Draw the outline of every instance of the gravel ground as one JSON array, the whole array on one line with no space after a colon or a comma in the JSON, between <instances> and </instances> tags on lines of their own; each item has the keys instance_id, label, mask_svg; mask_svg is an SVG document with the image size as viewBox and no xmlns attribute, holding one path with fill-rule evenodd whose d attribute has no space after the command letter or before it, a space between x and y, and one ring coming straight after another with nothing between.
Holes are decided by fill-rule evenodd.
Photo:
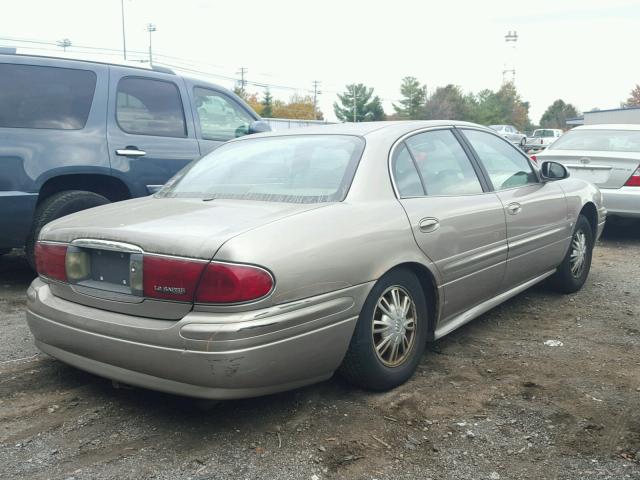
<instances>
[{"instance_id":1,"label":"gravel ground","mask_svg":"<svg viewBox=\"0 0 640 480\"><path fill-rule=\"evenodd\" d=\"M24 292L32 276L23 258L16 254L0 257L0 323L3 333L0 349L0 478L121 479L125 478L190 479L457 479L640 479L640 309L637 298L640 286L640 227L609 229L595 251L592 272L584 289L575 295L559 296L538 285L430 346L413 380L390 393L374 394L355 389L337 379L288 393L215 405L139 389L115 389L109 381L72 368L36 352L24 320ZM561 341L561 346L544 345L547 340Z\"/></svg>"}]
</instances>

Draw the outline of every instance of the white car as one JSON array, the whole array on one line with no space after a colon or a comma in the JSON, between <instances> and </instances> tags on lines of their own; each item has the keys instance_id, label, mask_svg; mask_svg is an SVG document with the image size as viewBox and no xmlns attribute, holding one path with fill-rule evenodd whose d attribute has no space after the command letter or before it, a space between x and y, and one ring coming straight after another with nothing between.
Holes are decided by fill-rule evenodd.
<instances>
[{"instance_id":1,"label":"white car","mask_svg":"<svg viewBox=\"0 0 640 480\"><path fill-rule=\"evenodd\" d=\"M568 169L572 177L587 180L598 186L602 192L604 204L610 216L640 218L640 124L603 124L601 125L588 125L577 127L566 133L545 150L532 158L538 162L553 161L561 163Z\"/></svg>"},{"instance_id":2,"label":"white car","mask_svg":"<svg viewBox=\"0 0 640 480\"><path fill-rule=\"evenodd\" d=\"M497 132L506 139L513 144L517 146L524 147L527 139L526 135L518 131L517 128L511 125L490 125L489 127Z\"/></svg>"},{"instance_id":3,"label":"white car","mask_svg":"<svg viewBox=\"0 0 640 480\"><path fill-rule=\"evenodd\" d=\"M527 137L524 149L527 151L534 151L543 150L546 148L562 136L563 132L561 129L536 129L531 137Z\"/></svg>"}]
</instances>

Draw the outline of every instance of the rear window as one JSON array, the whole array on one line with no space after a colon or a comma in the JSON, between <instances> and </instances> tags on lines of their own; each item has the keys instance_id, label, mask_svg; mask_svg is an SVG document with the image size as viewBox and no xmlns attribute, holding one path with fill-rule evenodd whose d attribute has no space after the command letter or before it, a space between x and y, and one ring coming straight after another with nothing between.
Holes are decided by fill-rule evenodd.
<instances>
[{"instance_id":1,"label":"rear window","mask_svg":"<svg viewBox=\"0 0 640 480\"><path fill-rule=\"evenodd\" d=\"M187 131L181 97L177 86L171 82L139 77L127 77L120 80L117 90L116 119L121 129L126 133L170 137L187 137Z\"/></svg>"},{"instance_id":2,"label":"rear window","mask_svg":"<svg viewBox=\"0 0 640 480\"><path fill-rule=\"evenodd\" d=\"M298 203L314 203L342 201L346 195L365 145L364 140L360 137L340 135L300 135L249 139L225 144L183 170L159 192L157 196L174 197L193 197L211 200L220 199L238 199Z\"/></svg>"},{"instance_id":3,"label":"rear window","mask_svg":"<svg viewBox=\"0 0 640 480\"><path fill-rule=\"evenodd\" d=\"M533 137L538 138L545 138L554 137L555 134L553 130L535 130L533 136Z\"/></svg>"},{"instance_id":4,"label":"rear window","mask_svg":"<svg viewBox=\"0 0 640 480\"><path fill-rule=\"evenodd\" d=\"M586 129L584 130L573 130L568 132L558 139L548 148L551 150L574 150L597 151L636 152L640 152L640 131L610 130L596 130Z\"/></svg>"},{"instance_id":5,"label":"rear window","mask_svg":"<svg viewBox=\"0 0 640 480\"><path fill-rule=\"evenodd\" d=\"M87 120L93 99L97 76L91 71L74 69L0 63L0 127L73 130L83 128Z\"/></svg>"}]
</instances>

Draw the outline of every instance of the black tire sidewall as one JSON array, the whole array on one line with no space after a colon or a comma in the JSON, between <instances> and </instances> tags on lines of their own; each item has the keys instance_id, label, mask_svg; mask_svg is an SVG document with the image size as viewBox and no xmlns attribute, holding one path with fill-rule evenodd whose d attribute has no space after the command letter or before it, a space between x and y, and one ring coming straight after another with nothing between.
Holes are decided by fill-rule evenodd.
<instances>
[{"instance_id":1,"label":"black tire sidewall","mask_svg":"<svg viewBox=\"0 0 640 480\"><path fill-rule=\"evenodd\" d=\"M414 373L425 351L429 325L427 304L422 287L417 277L410 270L401 268L389 272L379 279L369 294L360 313L356 327L349 348L348 355L356 356L359 367L360 378L354 382L365 388L381 391L387 390L406 382ZM374 349L372 330L373 326L372 319L376 305L383 292L393 286L399 286L406 290L413 300L416 307L416 335L409 358L402 364L396 367L388 367L381 362Z\"/></svg>"},{"instance_id":2,"label":"black tire sidewall","mask_svg":"<svg viewBox=\"0 0 640 480\"><path fill-rule=\"evenodd\" d=\"M70 190L57 193L44 200L37 208L35 213L31 230L26 242L25 251L28 261L33 268L35 266L34 249L40 231L47 223L73 213L111 203L106 197L92 192L76 190Z\"/></svg>"},{"instance_id":3,"label":"black tire sidewall","mask_svg":"<svg viewBox=\"0 0 640 480\"><path fill-rule=\"evenodd\" d=\"M565 256L554 277L554 282L557 288L564 293L574 293L581 289L589 275L591 265L594 242L593 232L590 224L584 215L579 215L577 222L571 237L569 248ZM570 258L572 249L571 244L576 233L581 230L584 232L587 244L587 249L585 261L586 264L580 276L576 277L572 274L571 269Z\"/></svg>"}]
</instances>

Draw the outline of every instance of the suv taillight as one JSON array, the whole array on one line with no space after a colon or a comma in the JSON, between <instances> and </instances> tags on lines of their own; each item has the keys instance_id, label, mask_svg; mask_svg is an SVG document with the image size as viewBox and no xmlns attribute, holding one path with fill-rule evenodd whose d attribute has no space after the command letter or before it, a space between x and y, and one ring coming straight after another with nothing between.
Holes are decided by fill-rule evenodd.
<instances>
[{"instance_id":1,"label":"suv taillight","mask_svg":"<svg viewBox=\"0 0 640 480\"><path fill-rule=\"evenodd\" d=\"M67 249L67 245L54 244L37 242L34 250L36 267L38 274L59 281L66 282L67 278L65 265L65 261Z\"/></svg>"},{"instance_id":2,"label":"suv taillight","mask_svg":"<svg viewBox=\"0 0 640 480\"><path fill-rule=\"evenodd\" d=\"M625 184L625 186L629 186L640 187L640 167L638 167Z\"/></svg>"},{"instance_id":3,"label":"suv taillight","mask_svg":"<svg viewBox=\"0 0 640 480\"><path fill-rule=\"evenodd\" d=\"M248 265L243 265L211 262L206 267L199 284L195 299L196 303L237 303L257 300L269 294L274 286L273 278L270 273L261 268Z\"/></svg>"}]
</instances>

